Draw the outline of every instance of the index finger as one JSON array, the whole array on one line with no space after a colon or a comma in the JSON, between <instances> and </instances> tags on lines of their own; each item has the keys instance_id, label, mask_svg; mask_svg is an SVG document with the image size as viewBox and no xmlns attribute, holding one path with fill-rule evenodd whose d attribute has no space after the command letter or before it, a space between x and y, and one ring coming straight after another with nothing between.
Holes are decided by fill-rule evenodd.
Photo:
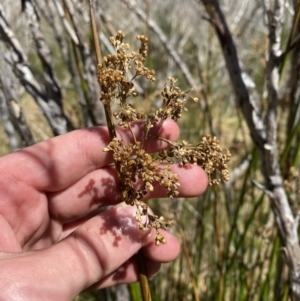
<instances>
[{"instance_id":1,"label":"index finger","mask_svg":"<svg viewBox=\"0 0 300 301\"><path fill-rule=\"evenodd\" d=\"M13 178L22 181L40 191L58 191L67 187L92 171L112 163L112 157L111 152L103 152L103 148L111 141L106 127L94 127L74 131L48 140L26 148L14 153L8 155L0 159L0 173L5 174L9 173ZM171 141L177 140L179 135L179 129L176 123L171 120L166 120L158 131L157 135L166 138ZM167 143L157 139L150 142L147 148L150 153L167 147ZM131 132L119 127L117 129L118 136L126 143L134 142ZM139 122L132 125L132 130L137 140L141 140L143 133L143 124Z\"/></svg>"}]
</instances>

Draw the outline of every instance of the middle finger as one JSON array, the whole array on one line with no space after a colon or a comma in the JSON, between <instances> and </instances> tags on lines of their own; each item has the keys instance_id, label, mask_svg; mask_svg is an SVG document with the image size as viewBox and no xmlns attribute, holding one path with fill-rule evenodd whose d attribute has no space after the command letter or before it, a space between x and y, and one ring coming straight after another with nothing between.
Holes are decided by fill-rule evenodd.
<instances>
[{"instance_id":1,"label":"middle finger","mask_svg":"<svg viewBox=\"0 0 300 301\"><path fill-rule=\"evenodd\" d=\"M117 175L115 168L111 166L93 171L66 189L59 192L48 194L49 210L51 217L63 223L74 221L85 217L101 207L116 204L122 201L120 195L120 188L118 184ZM178 174L180 183L179 192L179 196L192 197L203 193L207 186L207 177L202 168L194 165L190 165L186 167L180 167L177 165L172 165L172 172ZM154 185L154 190L146 195L144 199L166 197L166 190L158 183Z\"/></svg>"}]
</instances>

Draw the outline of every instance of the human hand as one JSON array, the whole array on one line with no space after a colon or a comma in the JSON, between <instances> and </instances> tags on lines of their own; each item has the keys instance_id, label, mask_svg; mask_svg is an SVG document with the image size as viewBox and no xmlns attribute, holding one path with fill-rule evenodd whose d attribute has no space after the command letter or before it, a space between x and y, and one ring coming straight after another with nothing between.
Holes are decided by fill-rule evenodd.
<instances>
[{"instance_id":1,"label":"human hand","mask_svg":"<svg viewBox=\"0 0 300 301\"><path fill-rule=\"evenodd\" d=\"M76 295L90 287L97 289L120 283L129 283L137 280L137 271L134 256L138 250L142 249L147 272L151 276L158 271L161 263L172 261L179 254L179 244L177 239L169 233L162 231L168 243L157 247L154 243L154 231L143 232L138 229L135 219L135 208L120 202L116 171L112 165L111 153L102 151L109 141L109 136L106 127L99 127L79 130L54 138L0 158L0 300L72 300ZM192 197L200 194L206 189L208 180L203 170L197 166L180 167L173 165L173 171L178 174L181 185L179 191L181 196ZM179 129L173 121L167 120L159 131L159 135L175 142L179 135ZM147 150L152 152L167 147L167 142L153 141ZM156 187L152 193L145 196L145 200L154 197L165 197L164 188ZM123 140L129 142L132 136L128 131L118 128L118 134ZM142 127L135 123L133 130L138 139L142 134ZM106 206L112 206L107 210L100 210Z\"/></svg>"}]
</instances>

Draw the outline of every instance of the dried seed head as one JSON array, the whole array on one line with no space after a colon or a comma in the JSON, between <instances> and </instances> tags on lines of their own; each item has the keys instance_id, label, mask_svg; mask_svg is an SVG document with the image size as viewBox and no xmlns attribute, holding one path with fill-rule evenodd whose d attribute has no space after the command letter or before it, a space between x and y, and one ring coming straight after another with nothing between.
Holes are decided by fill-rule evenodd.
<instances>
[{"instance_id":1,"label":"dried seed head","mask_svg":"<svg viewBox=\"0 0 300 301\"><path fill-rule=\"evenodd\" d=\"M225 148L220 145L219 141L215 137L213 138L209 135L204 136L199 144L194 146L189 144L185 141L182 141L182 143L172 143L172 145L169 149L163 150L159 152L158 157L160 161L166 163L177 162L179 161L181 166L184 166L188 164L196 164L202 167L208 175L210 185L215 184L220 184L221 180L218 175L217 171L220 171L221 177L224 181L229 181L229 174L227 166L231 156L230 152Z\"/></svg>"},{"instance_id":2,"label":"dried seed head","mask_svg":"<svg viewBox=\"0 0 300 301\"><path fill-rule=\"evenodd\" d=\"M133 105L127 102L131 96L136 97L137 93L134 87L133 80L137 77L143 77L155 83L155 72L144 66L148 51L148 39L142 35L136 36L141 45L137 51L130 51L130 46L124 42L124 34L119 30L116 36L109 39L115 50L115 54L106 55L103 60L103 66L99 64L97 68L97 75L101 90L100 98L106 108L109 120L108 124L114 126L112 118L116 119L119 125L131 131L133 143L125 144L125 142L114 137L111 141L102 151L111 152L118 172L121 192L121 199L129 205L137 207L135 218L140 230L155 229L155 245L167 242L158 229L167 229L175 223L172 219L167 221L163 218L151 214L147 205L141 202L145 195L152 193L158 185L164 187L167 196L173 198L179 196L179 176L173 173L168 163L178 162L182 166L189 164L199 164L208 175L210 185L222 182L217 173L218 171L224 181L229 180L229 174L226 163L231 159L228 149L222 147L217 139L206 135L198 145L192 145L185 141L178 143L172 142L157 136L157 131L153 133L152 129L154 125L161 126L166 119L170 118L176 121L182 116L183 111L187 110L185 106L189 91L182 91L176 84L176 79L170 76L161 93L162 101L162 107L151 114L137 112ZM152 156L143 149L144 142L149 139L159 139L169 142L170 148L159 151L156 156ZM131 128L131 123L138 120L144 121L144 129L142 142L138 142ZM128 80L128 70L134 75ZM198 98L192 98L195 102Z\"/></svg>"},{"instance_id":3,"label":"dried seed head","mask_svg":"<svg viewBox=\"0 0 300 301\"><path fill-rule=\"evenodd\" d=\"M161 244L161 243L164 244L166 243L166 239L165 238L161 233L157 231L156 235L155 236L155 243L157 246Z\"/></svg>"}]
</instances>

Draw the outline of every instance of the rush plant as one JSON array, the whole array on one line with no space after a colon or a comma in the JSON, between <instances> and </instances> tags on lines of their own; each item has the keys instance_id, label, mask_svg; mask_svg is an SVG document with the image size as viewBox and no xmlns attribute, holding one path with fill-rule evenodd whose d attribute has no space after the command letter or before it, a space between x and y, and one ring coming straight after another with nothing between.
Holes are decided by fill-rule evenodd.
<instances>
[{"instance_id":1,"label":"rush plant","mask_svg":"<svg viewBox=\"0 0 300 301\"><path fill-rule=\"evenodd\" d=\"M136 36L140 43L139 49L131 52L129 44L124 43L124 34L119 30L116 36L110 38L111 43L115 50L114 54L107 55L103 59L103 64L97 65L98 79L101 89L100 99L104 105L109 129L111 136L111 141L102 151L112 152L120 183L122 200L127 204L136 207L136 220L141 231L150 228L155 229L156 233L155 240L156 245L167 242L158 229L166 229L174 224L173 220L167 221L161 216L151 214L147 205L141 202L144 196L154 190L154 184L158 184L164 187L169 198L177 197L179 185L178 176L171 171L170 164L175 162L182 166L189 164L196 164L202 167L208 175L210 185L220 183L221 178L228 181L229 177L226 163L230 160L230 154L228 150L220 145L218 140L207 135L196 145L192 145L185 141L179 143L170 141L157 135L159 129L168 117L176 122L182 115L183 111L187 110L185 106L188 97L197 102L196 98L189 97L189 91L182 91L176 84L176 79L169 77L161 93L162 107L152 112L138 112L134 106L128 102L131 98L139 96L134 86L134 78L143 77L150 81L155 82L155 72L144 66L147 57L148 39L144 36ZM146 144L155 139L162 140L169 144L168 148L151 155L146 151ZM133 143L126 144L116 137L115 124L131 131ZM133 122L142 122L144 130L142 140L138 141L131 127ZM133 75L129 78L129 71Z\"/></svg>"},{"instance_id":2,"label":"rush plant","mask_svg":"<svg viewBox=\"0 0 300 301\"><path fill-rule=\"evenodd\" d=\"M156 230L155 245L166 243L166 239L159 230L168 228L174 224L174 220L167 220L163 217L151 213L147 204L142 202L143 197L148 193L153 191L158 184L165 188L167 196L171 198L178 196L179 180L177 175L171 171L170 163L178 163L181 167L190 164L196 164L202 167L208 175L210 185L220 183L221 179L226 181L230 178L226 163L230 160L230 153L226 148L222 147L217 139L207 135L201 139L200 144L192 145L185 141L179 143L170 141L158 135L159 129L168 118L176 121L181 117L183 112L187 110L185 106L188 99L197 100L189 95L189 91L182 91L176 84L176 79L169 77L161 93L162 107L151 112L139 112L134 106L132 100L138 96L134 83L135 78L142 77L151 82L155 82L155 71L148 68L144 65L148 54L148 39L142 35L137 36L140 45L137 50L131 50L130 45L124 42L124 34L120 30L115 37L111 37L110 40L115 52L106 56L102 59L95 22L91 4L91 18L97 58L97 76L101 91L100 98L104 106L110 138L110 142L102 151L112 152L121 190L121 198L126 204L137 207L135 216L139 229L143 231L150 228ZM148 154L146 144L158 139L168 143L169 147L154 154ZM131 132L133 143L126 144L123 140L117 138L115 127L117 125L123 127ZM131 126L136 122L142 123L144 129L142 139L138 140ZM143 296L150 296L147 292L143 292ZM148 297L143 300L150 300Z\"/></svg>"}]
</instances>

